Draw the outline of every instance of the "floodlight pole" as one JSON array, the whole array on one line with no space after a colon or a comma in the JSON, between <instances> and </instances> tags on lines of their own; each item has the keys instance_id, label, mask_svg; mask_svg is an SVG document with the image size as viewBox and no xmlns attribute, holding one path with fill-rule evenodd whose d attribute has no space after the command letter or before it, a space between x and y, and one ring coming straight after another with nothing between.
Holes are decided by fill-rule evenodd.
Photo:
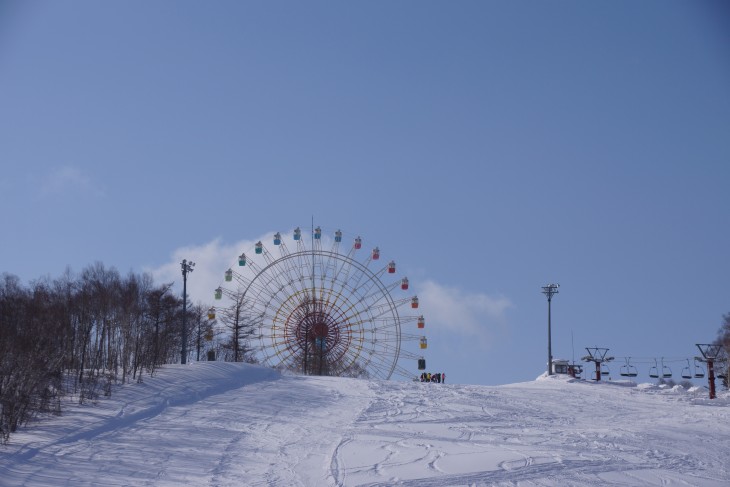
<instances>
[{"instance_id":1,"label":"floodlight pole","mask_svg":"<svg viewBox=\"0 0 730 487\"><path fill-rule=\"evenodd\" d=\"M186 364L187 352L187 328L186 324L187 310L187 295L186 288L187 274L192 272L195 265L194 262L184 259L181 263L181 267L183 278L184 287L183 290L183 307L182 330L182 341L181 360L181 364Z\"/></svg>"},{"instance_id":2,"label":"floodlight pole","mask_svg":"<svg viewBox=\"0 0 730 487\"><path fill-rule=\"evenodd\" d=\"M542 287L543 291L541 292L547 296L548 304L548 356L547 371L548 375L552 375L552 363L551 340L551 302L553 295L558 293L559 284L551 284Z\"/></svg>"}]
</instances>

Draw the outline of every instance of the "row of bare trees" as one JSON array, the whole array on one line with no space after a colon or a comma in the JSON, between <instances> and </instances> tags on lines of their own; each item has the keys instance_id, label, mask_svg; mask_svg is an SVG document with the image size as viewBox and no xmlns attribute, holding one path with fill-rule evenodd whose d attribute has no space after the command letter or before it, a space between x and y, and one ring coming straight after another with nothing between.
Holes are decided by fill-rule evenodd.
<instances>
[{"instance_id":1,"label":"row of bare trees","mask_svg":"<svg viewBox=\"0 0 730 487\"><path fill-rule=\"evenodd\" d=\"M171 284L156 285L149 275L130 273L124 277L115 269L97 263L85 268L78 276L68 271L59 279L40 279L25 287L16 276L4 274L0 278L0 441L5 442L13 431L40 412L60 413L61 397L70 395L80 401L95 400L100 394L111 395L112 384L141 380L144 373L151 374L162 364L179 363L182 332L182 297L171 292ZM207 318L201 305L189 307L186 321L190 328L185 335L191 338L187 348L198 361L212 348L213 325ZM220 350L213 353L223 359L231 354L232 344L217 342ZM241 360L235 352L232 360Z\"/></svg>"}]
</instances>

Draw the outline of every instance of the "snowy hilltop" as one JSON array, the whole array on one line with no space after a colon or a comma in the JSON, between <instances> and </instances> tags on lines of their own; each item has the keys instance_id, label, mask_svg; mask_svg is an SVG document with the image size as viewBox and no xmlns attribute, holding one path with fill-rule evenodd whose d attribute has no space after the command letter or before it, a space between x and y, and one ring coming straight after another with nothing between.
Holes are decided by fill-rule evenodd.
<instances>
[{"instance_id":1,"label":"snowy hilltop","mask_svg":"<svg viewBox=\"0 0 730 487\"><path fill-rule=\"evenodd\" d=\"M110 398L93 405L68 405L61 417L42 418L12 436L9 444L0 448L0 485L50 486L409 486L413 487L503 485L547 486L590 485L673 485L730 486L730 396L725 390L710 402L703 387L689 390L644 384L573 381L554 376L506 386L484 386L378 381L325 377L282 376L273 370L244 364L211 362L166 366L143 383L119 386Z\"/></svg>"}]
</instances>

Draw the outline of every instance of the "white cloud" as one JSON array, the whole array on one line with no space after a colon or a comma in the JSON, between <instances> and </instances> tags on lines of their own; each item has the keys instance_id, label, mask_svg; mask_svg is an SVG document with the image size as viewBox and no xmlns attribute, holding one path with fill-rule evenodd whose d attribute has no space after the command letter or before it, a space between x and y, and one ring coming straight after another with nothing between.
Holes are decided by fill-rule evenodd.
<instances>
[{"instance_id":1,"label":"white cloud","mask_svg":"<svg viewBox=\"0 0 730 487\"><path fill-rule=\"evenodd\" d=\"M78 168L71 166L64 166L48 173L39 186L39 191L41 196L50 196L75 191L82 191L98 197L104 196L104 192L100 185L95 182Z\"/></svg>"},{"instance_id":2,"label":"white cloud","mask_svg":"<svg viewBox=\"0 0 730 487\"><path fill-rule=\"evenodd\" d=\"M477 339L484 345L489 343L495 329L500 328L506 324L506 312L512 305L511 301L503 296L494 297L483 293L470 293L454 287L443 286L432 280L428 280L418 286L419 303L427 320L428 325L430 330L442 330Z\"/></svg>"},{"instance_id":3,"label":"white cloud","mask_svg":"<svg viewBox=\"0 0 730 487\"><path fill-rule=\"evenodd\" d=\"M257 240L268 241L273 237L273 232L255 240L243 240L229 244L225 244L219 239L197 246L184 247L174 250L171 256L171 261L159 267L147 270L158 284L174 282L177 290L181 293L183 285L183 279L181 269L181 263L183 259L194 262L195 266L193 272L188 274L187 281L187 291L191 301L212 304L214 299L214 290L222 283L225 271L236 263L237 256L251 249Z\"/></svg>"}]
</instances>

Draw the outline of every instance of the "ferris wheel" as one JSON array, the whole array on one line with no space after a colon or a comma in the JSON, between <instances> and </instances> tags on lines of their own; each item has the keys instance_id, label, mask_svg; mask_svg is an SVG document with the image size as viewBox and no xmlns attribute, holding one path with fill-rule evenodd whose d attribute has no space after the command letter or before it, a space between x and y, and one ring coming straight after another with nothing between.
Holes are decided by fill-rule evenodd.
<instances>
[{"instance_id":1,"label":"ferris wheel","mask_svg":"<svg viewBox=\"0 0 730 487\"><path fill-rule=\"evenodd\" d=\"M427 347L427 338L421 334L425 326L424 317L418 313L418 296L408 294L409 284L407 277L396 277L396 263L392 260L383 265L378 246L369 251L364 250L362 238L357 236L350 245L344 243L341 230L325 237L318 226L307 236L298 227L286 238L277 232L267 245L260 241L239 256L236 264L224 272L224 281L215 291L216 306L209 311L209 318L220 316L233 317L245 330L247 350L258 363L303 374L361 377L388 379L395 375L407 378L416 378L415 370L425 370L425 360L421 354Z\"/></svg>"}]
</instances>

